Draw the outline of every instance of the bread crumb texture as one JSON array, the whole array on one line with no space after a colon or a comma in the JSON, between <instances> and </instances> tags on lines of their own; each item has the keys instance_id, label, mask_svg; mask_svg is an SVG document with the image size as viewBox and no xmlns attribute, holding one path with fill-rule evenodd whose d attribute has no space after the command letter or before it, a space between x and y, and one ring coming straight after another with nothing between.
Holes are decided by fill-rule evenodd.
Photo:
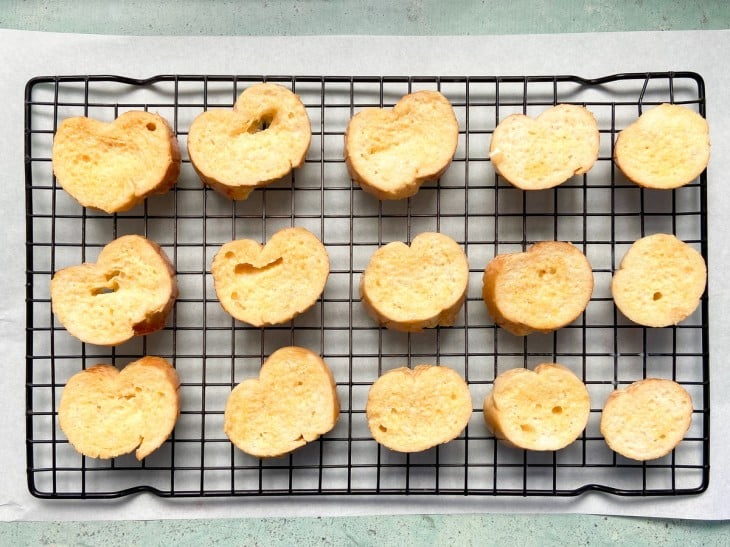
<instances>
[{"instance_id":1,"label":"bread crumb texture","mask_svg":"<svg viewBox=\"0 0 730 547\"><path fill-rule=\"evenodd\" d=\"M472 414L472 400L467 384L456 371L444 366L421 364L412 369L404 367L388 371L375 381L369 391L366 408L369 429L377 442L392 450L400 452L419 452L454 439L464 430Z\"/></svg>"},{"instance_id":2,"label":"bread crumb texture","mask_svg":"<svg viewBox=\"0 0 730 547\"><path fill-rule=\"evenodd\" d=\"M296 227L281 230L273 235L269 242L264 246L253 240L235 240L222 246L214 257L211 270L215 289L221 304L228 313L239 320L259 327L283 323L292 319L312 307L323 292L329 273L329 258L325 248L318 238L306 229Z\"/></svg>"},{"instance_id":3,"label":"bread crumb texture","mask_svg":"<svg viewBox=\"0 0 730 547\"><path fill-rule=\"evenodd\" d=\"M157 114L141 111L124 112L110 124L86 117L75 117L64 119L57 128L52 147L52 165L58 184L83 206L102 210L108 213L125 211L137 205L150 195L165 193L175 184L179 175L181 159L178 143L167 121Z\"/></svg>"},{"instance_id":4,"label":"bread crumb texture","mask_svg":"<svg viewBox=\"0 0 730 547\"><path fill-rule=\"evenodd\" d=\"M311 142L311 123L305 107L298 96L283 86L271 82L249 86L237 99L232 110L215 109L204 112L195 118L189 129L187 144L189 155L193 166L203 182L229 198L237 200L245 200L254 188L266 185L284 177L303 164Z\"/></svg>"},{"instance_id":5,"label":"bread crumb texture","mask_svg":"<svg viewBox=\"0 0 730 547\"><path fill-rule=\"evenodd\" d=\"M103 248L96 262L67 267L55 273L50 284L52 309L58 320L72 335L84 342L106 346L114 346L127 341L135 336L148 334L162 328L178 294L178 290L173 267L165 253L156 243L137 235L126 235L112 241Z\"/></svg>"},{"instance_id":6,"label":"bread crumb texture","mask_svg":"<svg viewBox=\"0 0 730 547\"><path fill-rule=\"evenodd\" d=\"M345 160L351 176L365 191L382 200L406 198L415 195L425 181L438 179L448 168L456 151L458 140L458 124L451 103L440 92L424 90L406 95L399 100L392 110L367 108L354 115L347 126L345 136Z\"/></svg>"},{"instance_id":7,"label":"bread crumb texture","mask_svg":"<svg viewBox=\"0 0 730 547\"><path fill-rule=\"evenodd\" d=\"M339 416L340 407L333 375L324 361L316 354L307 349L293 346L276 350L262 365L259 377L245 380L232 391L225 406L224 431L234 445L244 452L258 458L277 457L289 453L328 432L334 427Z\"/></svg>"},{"instance_id":8,"label":"bread crumb texture","mask_svg":"<svg viewBox=\"0 0 730 547\"><path fill-rule=\"evenodd\" d=\"M524 190L535 190L551 188L564 182L573 176L587 173L597 160L599 151L599 131L594 114L580 105L560 104L543 112L535 119L522 114L512 114L500 122L494 130L490 145L490 159L496 171L514 186Z\"/></svg>"},{"instance_id":9,"label":"bread crumb texture","mask_svg":"<svg viewBox=\"0 0 730 547\"><path fill-rule=\"evenodd\" d=\"M483 276L483 298L489 313L497 325L520 337L536 331L547 333L569 324L582 314L589 302L593 291L594 280L591 266L583 253L571 243L547 241L534 244L526 252L498 255L488 264Z\"/></svg>"},{"instance_id":10,"label":"bread crumb texture","mask_svg":"<svg viewBox=\"0 0 730 547\"><path fill-rule=\"evenodd\" d=\"M378 249L371 258L361 278L360 291L363 305L370 316L387 328L401 331L416 332L432 327L453 325L465 299L468 284L469 268L466 255L460 245L448 236L438 233L426 232L415 237L410 246L401 242L392 242Z\"/></svg>"},{"instance_id":11,"label":"bread crumb texture","mask_svg":"<svg viewBox=\"0 0 730 547\"><path fill-rule=\"evenodd\" d=\"M693 404L690 396L682 386L672 380L648 378L633 383L623 390L616 390L609 396L603 409L600 428L603 436L611 449L627 458L640 461L657 459L669 453L679 444L690 427L693 409Z\"/></svg>"},{"instance_id":12,"label":"bread crumb texture","mask_svg":"<svg viewBox=\"0 0 730 547\"><path fill-rule=\"evenodd\" d=\"M162 445L174 428L180 409L178 389L180 382L175 369L163 358L148 356L127 365L121 372L114 366L100 364L74 374L63 389L58 413L60 428L77 451L88 457L108 459L135 451L136 459L142 460Z\"/></svg>"},{"instance_id":13,"label":"bread crumb texture","mask_svg":"<svg viewBox=\"0 0 730 547\"><path fill-rule=\"evenodd\" d=\"M689 183L699 176L707 166L710 156L710 140L708 123L701 115L682 105L662 104L645 112L633 123L620 132L615 143L614 154L615 163L628 178L640 186L657 189L670 189L679 187Z\"/></svg>"},{"instance_id":14,"label":"bread crumb texture","mask_svg":"<svg viewBox=\"0 0 730 547\"><path fill-rule=\"evenodd\" d=\"M590 413L590 399L586 386L571 370L561 364L545 363L536 366L534 371L522 368L508 370L495 377L492 391L485 398L483 410L486 424L496 437L508 444L523 449L539 451L559 450L571 444L585 429Z\"/></svg>"},{"instance_id":15,"label":"bread crumb texture","mask_svg":"<svg viewBox=\"0 0 730 547\"><path fill-rule=\"evenodd\" d=\"M705 261L700 253L688 244L669 234L655 234L637 240L629 249L613 277L611 287L615 304L624 315L636 323L651 327L663 327L677 324L693 313L698 306L706 286L707 273Z\"/></svg>"}]
</instances>

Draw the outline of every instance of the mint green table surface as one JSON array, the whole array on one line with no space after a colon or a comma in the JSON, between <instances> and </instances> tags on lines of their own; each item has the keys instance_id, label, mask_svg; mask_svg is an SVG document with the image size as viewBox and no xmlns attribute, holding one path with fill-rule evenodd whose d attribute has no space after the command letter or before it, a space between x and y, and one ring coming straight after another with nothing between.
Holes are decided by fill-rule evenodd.
<instances>
[{"instance_id":1,"label":"mint green table surface","mask_svg":"<svg viewBox=\"0 0 730 547\"><path fill-rule=\"evenodd\" d=\"M281 1L273 0L169 1L0 0L0 28L64 32L135 35L302 35L335 34L460 35L653 30L730 29L730 2L726 0L681 0L551 1L541 0L461 1L415 0L393 1L357 0L315 0ZM629 518L585 515L454 515L320 518L118 522L0 523L0 545L269 545L468 545L473 544L560 545L564 544L619 545L669 544L674 545L730 545L730 521L719 522Z\"/></svg>"}]
</instances>

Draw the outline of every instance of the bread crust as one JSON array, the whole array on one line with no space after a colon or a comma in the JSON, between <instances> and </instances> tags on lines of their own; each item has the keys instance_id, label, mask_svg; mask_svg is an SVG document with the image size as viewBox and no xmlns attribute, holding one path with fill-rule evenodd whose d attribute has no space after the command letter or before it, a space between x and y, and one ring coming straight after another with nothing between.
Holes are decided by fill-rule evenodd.
<instances>
[{"instance_id":1,"label":"bread crust","mask_svg":"<svg viewBox=\"0 0 730 547\"><path fill-rule=\"evenodd\" d=\"M458 142L458 123L450 102L440 92L425 90L403 96L391 110L372 108L365 109L352 116L345 133L345 161L351 177L362 189L381 200L402 199L415 195L424 182L438 179L448 168L455 154Z\"/></svg>"},{"instance_id":2,"label":"bread crust","mask_svg":"<svg viewBox=\"0 0 730 547\"><path fill-rule=\"evenodd\" d=\"M235 240L222 246L213 259L211 270L215 289L222 307L236 319L259 327L284 323L303 313L312 307L323 292L329 275L329 258L325 247L316 236L302 227L285 228L274 234L265 246L253 240Z\"/></svg>"},{"instance_id":3,"label":"bread crust","mask_svg":"<svg viewBox=\"0 0 730 547\"><path fill-rule=\"evenodd\" d=\"M220 109L205 111L197 117L190 126L187 143L189 155L193 166L204 184L233 200L244 200L256 188L270 184L286 176L294 169L303 165L311 140L311 123L305 107L298 96L283 86L271 83L251 85L240 94L231 112Z\"/></svg>"},{"instance_id":4,"label":"bread crust","mask_svg":"<svg viewBox=\"0 0 730 547\"><path fill-rule=\"evenodd\" d=\"M419 332L426 328L453 325L466 297L469 273L467 258L461 246L448 236L433 232L425 232L415 237L410 246L400 242L392 242L378 249L371 258L361 278L360 291L363 306L369 315L382 325L390 329L407 332Z\"/></svg>"},{"instance_id":5,"label":"bread crust","mask_svg":"<svg viewBox=\"0 0 730 547\"><path fill-rule=\"evenodd\" d=\"M682 386L672 380L649 378L632 383L624 389L614 391L609 395L602 412L600 430L611 449L627 458L639 461L653 460L664 456L672 451L683 439L691 424L693 405L690 395Z\"/></svg>"},{"instance_id":6,"label":"bread crust","mask_svg":"<svg viewBox=\"0 0 730 547\"><path fill-rule=\"evenodd\" d=\"M614 160L616 164L627 177L639 186L656 189L673 189L687 184L697 178L706 169L710 156L710 139L708 123L701 115L684 106L665 103L646 111L634 122L619 133L614 148Z\"/></svg>"},{"instance_id":7,"label":"bread crust","mask_svg":"<svg viewBox=\"0 0 730 547\"><path fill-rule=\"evenodd\" d=\"M594 284L592 269L585 255L575 246L566 242L544 241L532 245L526 252L497 255L487 266L484 272L482 296L489 313L497 325L518 336L522 336L535 332L547 333L563 327L577 319L587 306L591 298Z\"/></svg>"},{"instance_id":8,"label":"bread crust","mask_svg":"<svg viewBox=\"0 0 730 547\"><path fill-rule=\"evenodd\" d=\"M136 336L149 334L163 327L178 295L178 289L173 266L163 250L155 242L137 235L126 235L112 241L103 248L96 262L67 267L55 273L50 284L52 309L56 317L68 332L83 342L106 346L116 346Z\"/></svg>"},{"instance_id":9,"label":"bread crust","mask_svg":"<svg viewBox=\"0 0 730 547\"><path fill-rule=\"evenodd\" d=\"M227 400L224 416L224 431L234 445L244 452L258 458L278 457L289 453L318 438L333 429L339 417L340 407L334 378L331 371L321 357L306 348L293 346L281 348L270 355L263 364L258 378L250 378L237 385Z\"/></svg>"},{"instance_id":10,"label":"bread crust","mask_svg":"<svg viewBox=\"0 0 730 547\"><path fill-rule=\"evenodd\" d=\"M180 409L180 404L178 391L180 383L177 372L166 360L159 357L147 356L127 365L121 372L115 366L100 364L74 374L68 381L62 392L58 414L60 427L73 447L80 453L88 457L108 459L135 451L136 459L142 460L162 445L174 428Z\"/></svg>"},{"instance_id":11,"label":"bread crust","mask_svg":"<svg viewBox=\"0 0 730 547\"><path fill-rule=\"evenodd\" d=\"M65 119L59 124L54 139L52 153L53 170L59 184L83 206L98 209L110 213L126 211L139 204L150 195L167 193L177 180L180 172L181 157L178 142L168 122L158 114L141 111L130 111L122 114L110 124L86 117L74 117Z\"/></svg>"},{"instance_id":12,"label":"bread crust","mask_svg":"<svg viewBox=\"0 0 730 547\"><path fill-rule=\"evenodd\" d=\"M707 276L706 264L701 254L692 247L670 234L653 234L636 241L627 252L612 279L611 288L614 301L619 310L633 322L650 327L662 327L679 324L696 310L705 291Z\"/></svg>"},{"instance_id":13,"label":"bread crust","mask_svg":"<svg viewBox=\"0 0 730 547\"><path fill-rule=\"evenodd\" d=\"M471 396L467 384L456 371L447 367L424 364L420 364L411 369L404 367L390 370L379 377L370 388L366 406L368 426L375 440L389 449L400 452L419 452L453 440L464 430L473 412Z\"/></svg>"},{"instance_id":14,"label":"bread crust","mask_svg":"<svg viewBox=\"0 0 730 547\"><path fill-rule=\"evenodd\" d=\"M584 174L591 169L598 157L600 136L596 120L593 114L581 105L559 104L543 112L535 120L523 114L512 114L500 122L494 130L490 144L490 159L495 170L512 185L524 190L537 190L551 188L563 183L575 175Z\"/></svg>"}]
</instances>

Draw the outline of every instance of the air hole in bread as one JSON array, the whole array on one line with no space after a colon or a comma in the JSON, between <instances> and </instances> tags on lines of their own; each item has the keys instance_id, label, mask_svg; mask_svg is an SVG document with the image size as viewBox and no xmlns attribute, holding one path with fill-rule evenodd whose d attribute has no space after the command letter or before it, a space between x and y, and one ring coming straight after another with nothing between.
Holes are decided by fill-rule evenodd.
<instances>
[{"instance_id":1,"label":"air hole in bread","mask_svg":"<svg viewBox=\"0 0 730 547\"><path fill-rule=\"evenodd\" d=\"M111 285L101 287L93 288L91 292L93 296L94 295L109 294L116 292L119 288L119 284L115 281L110 284Z\"/></svg>"},{"instance_id":2,"label":"air hole in bread","mask_svg":"<svg viewBox=\"0 0 730 547\"><path fill-rule=\"evenodd\" d=\"M528 432L526 433L532 432L534 431L534 427L528 424L522 424L521 423L520 428L523 432Z\"/></svg>"},{"instance_id":3,"label":"air hole in bread","mask_svg":"<svg viewBox=\"0 0 730 547\"><path fill-rule=\"evenodd\" d=\"M252 274L256 272L262 272L276 267L282 264L283 260L280 256L279 258L271 262L260 267L255 266L249 263L240 263L236 265L234 270L235 274L244 275L248 275Z\"/></svg>"},{"instance_id":4,"label":"air hole in bread","mask_svg":"<svg viewBox=\"0 0 730 547\"><path fill-rule=\"evenodd\" d=\"M84 154L79 158L83 161L86 162L90 161L90 157L86 154Z\"/></svg>"},{"instance_id":5,"label":"air hole in bread","mask_svg":"<svg viewBox=\"0 0 730 547\"><path fill-rule=\"evenodd\" d=\"M386 432L388 431L388 428L382 424L378 426L379 430L385 433Z\"/></svg>"},{"instance_id":6,"label":"air hole in bread","mask_svg":"<svg viewBox=\"0 0 730 547\"><path fill-rule=\"evenodd\" d=\"M555 414L561 414L563 410L561 406L554 406L552 409L552 413Z\"/></svg>"},{"instance_id":7,"label":"air hole in bread","mask_svg":"<svg viewBox=\"0 0 730 547\"><path fill-rule=\"evenodd\" d=\"M661 299L663 295L662 294L662 293L658 291L653 293L653 300L656 301Z\"/></svg>"},{"instance_id":8,"label":"air hole in bread","mask_svg":"<svg viewBox=\"0 0 730 547\"><path fill-rule=\"evenodd\" d=\"M150 131L155 131L157 126L156 125L155 123L151 122L150 122L146 124L146 129Z\"/></svg>"},{"instance_id":9,"label":"air hole in bread","mask_svg":"<svg viewBox=\"0 0 730 547\"><path fill-rule=\"evenodd\" d=\"M261 132L267 130L271 126L274 116L274 112L268 112L263 115L253 124L249 128L247 132L251 134Z\"/></svg>"}]
</instances>

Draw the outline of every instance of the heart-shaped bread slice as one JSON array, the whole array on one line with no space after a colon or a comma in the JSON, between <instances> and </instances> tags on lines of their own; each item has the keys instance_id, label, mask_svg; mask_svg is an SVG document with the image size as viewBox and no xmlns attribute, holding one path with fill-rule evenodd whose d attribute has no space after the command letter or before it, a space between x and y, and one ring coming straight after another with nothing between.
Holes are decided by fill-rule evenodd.
<instances>
[{"instance_id":1,"label":"heart-shaped bread slice","mask_svg":"<svg viewBox=\"0 0 730 547\"><path fill-rule=\"evenodd\" d=\"M518 336L526 335L536 331L548 333L571 323L586 309L592 295L594 280L591 266L583 253L570 243L564 242L545 241L536 243L523 253L503 254L497 256L488 264L483 276L483 298L489 313L499 326Z\"/></svg>"},{"instance_id":2,"label":"heart-shaped bread slice","mask_svg":"<svg viewBox=\"0 0 730 547\"><path fill-rule=\"evenodd\" d=\"M288 89L278 84L265 83L254 85L244 90L235 103L232 111L219 109L206 111L196 117L190 127L187 140L188 151L193 166L203 182L229 198L237 200L245 200L254 188L266 185L282 178L304 163L311 139L311 125L306 109L298 96Z\"/></svg>"},{"instance_id":3,"label":"heart-shaped bread slice","mask_svg":"<svg viewBox=\"0 0 730 547\"><path fill-rule=\"evenodd\" d=\"M620 132L615 143L614 154L615 163L628 178L640 186L655 189L673 189L687 184L699 176L708 165L710 154L710 139L708 123L700 114L682 105L662 104L645 112L633 123Z\"/></svg>"},{"instance_id":4,"label":"heart-shaped bread slice","mask_svg":"<svg viewBox=\"0 0 730 547\"><path fill-rule=\"evenodd\" d=\"M533 371L523 368L511 369L500 374L495 378L492 391L485 398L483 410L486 423L495 436L506 443L519 448L538 451L558 450L571 444L585 428L590 414L590 401L587 386L569 369L561 364L546 363L537 365Z\"/></svg>"},{"instance_id":5,"label":"heart-shaped bread slice","mask_svg":"<svg viewBox=\"0 0 730 547\"><path fill-rule=\"evenodd\" d=\"M499 123L493 133L490 146L490 159L496 171L514 186L524 190L537 190L551 188L564 182L573 176L587 173L597 160L599 151L599 132L596 120L592 113L584 107L568 104L560 104L543 112L535 119L522 114L512 114Z\"/></svg>"},{"instance_id":6,"label":"heart-shaped bread slice","mask_svg":"<svg viewBox=\"0 0 730 547\"><path fill-rule=\"evenodd\" d=\"M121 372L116 367L109 365L96 365L73 375L68 381L62 392L58 413L60 427L73 447L83 455L95 458L111 458L134 451L138 461L143 459L162 445L174 428L180 409L178 389L180 382L175 369L165 360L159 357L148 356L127 365Z\"/></svg>"},{"instance_id":7,"label":"heart-shaped bread slice","mask_svg":"<svg viewBox=\"0 0 730 547\"><path fill-rule=\"evenodd\" d=\"M213 259L211 270L217 295L223 308L236 319L258 327L283 323L292 319L312 307L322 293L329 275L329 259L326 249L317 237L304 228L295 227L283 229L274 234L265 246L253 240L235 240L222 246Z\"/></svg>"},{"instance_id":8,"label":"heart-shaped bread slice","mask_svg":"<svg viewBox=\"0 0 730 547\"><path fill-rule=\"evenodd\" d=\"M83 206L102 210L109 213L124 211L130 209L152 194L166 193L175 183L179 175L181 159L178 143L167 121L157 114L141 111L130 111L124 113L110 124L86 117L74 117L65 119L59 124L53 141L52 156L53 171L59 184Z\"/></svg>"},{"instance_id":9,"label":"heart-shaped bread slice","mask_svg":"<svg viewBox=\"0 0 730 547\"><path fill-rule=\"evenodd\" d=\"M657 459L671 452L683 439L691 424L693 405L690 395L682 386L672 380L648 378L633 383L624 389L614 391L609 395L602 412L600 428L603 436L611 449L627 458L640 461Z\"/></svg>"},{"instance_id":10,"label":"heart-shaped bread slice","mask_svg":"<svg viewBox=\"0 0 730 547\"><path fill-rule=\"evenodd\" d=\"M458 140L458 124L451 103L439 92L423 90L406 95L390 110L367 108L354 115L348 124L345 135L345 160L351 176L363 189L381 200L406 198L414 195L425 181L438 179L449 166L456 151Z\"/></svg>"},{"instance_id":11,"label":"heart-shaped bread slice","mask_svg":"<svg viewBox=\"0 0 730 547\"><path fill-rule=\"evenodd\" d=\"M400 242L392 242L380 248L374 253L361 277L360 290L363 305L370 316L384 326L390 329L409 332L419 332L425 328L453 325L465 299L469 274L467 258L461 246L448 236L438 233L425 232L415 237L410 246Z\"/></svg>"},{"instance_id":12,"label":"heart-shaped bread slice","mask_svg":"<svg viewBox=\"0 0 730 547\"><path fill-rule=\"evenodd\" d=\"M404 367L391 370L383 374L374 382L369 391L366 408L369 429L377 442L396 452L419 452L454 439L464 430L472 414L472 401L467 382L455 371L449 367L421 364L412 369Z\"/></svg>"},{"instance_id":13,"label":"heart-shaped bread slice","mask_svg":"<svg viewBox=\"0 0 730 547\"><path fill-rule=\"evenodd\" d=\"M670 234L654 234L637 240L628 250L612 279L611 288L615 304L624 315L636 323L651 327L663 327L677 324L694 312L698 307L706 286L707 270L704 259L700 253L691 246Z\"/></svg>"},{"instance_id":14,"label":"heart-shaped bread slice","mask_svg":"<svg viewBox=\"0 0 730 547\"><path fill-rule=\"evenodd\" d=\"M156 243L137 235L127 235L112 241L103 248L96 262L67 267L55 273L51 281L50 289L53 313L68 332L83 342L107 346L118 345L138 335L144 335L162 328L178 294L173 267L163 250Z\"/></svg>"},{"instance_id":15,"label":"heart-shaped bread slice","mask_svg":"<svg viewBox=\"0 0 730 547\"><path fill-rule=\"evenodd\" d=\"M279 349L270 355L262 365L258 378L247 379L235 387L227 400L224 417L224 429L231 442L242 451L259 458L282 456L314 440L333 429L338 419L340 406L332 373L320 356L305 348L292 346Z\"/></svg>"}]
</instances>

